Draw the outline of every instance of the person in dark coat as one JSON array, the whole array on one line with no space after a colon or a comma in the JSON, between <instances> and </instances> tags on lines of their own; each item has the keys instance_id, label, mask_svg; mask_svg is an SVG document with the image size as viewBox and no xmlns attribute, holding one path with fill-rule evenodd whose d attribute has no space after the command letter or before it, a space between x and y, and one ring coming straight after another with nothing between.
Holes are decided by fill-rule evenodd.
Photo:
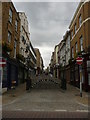
<instances>
[{"instance_id":1,"label":"person in dark coat","mask_svg":"<svg viewBox=\"0 0 90 120\"><path fill-rule=\"evenodd\" d=\"M30 90L31 88L31 78L29 76L26 80L26 90Z\"/></svg>"}]
</instances>

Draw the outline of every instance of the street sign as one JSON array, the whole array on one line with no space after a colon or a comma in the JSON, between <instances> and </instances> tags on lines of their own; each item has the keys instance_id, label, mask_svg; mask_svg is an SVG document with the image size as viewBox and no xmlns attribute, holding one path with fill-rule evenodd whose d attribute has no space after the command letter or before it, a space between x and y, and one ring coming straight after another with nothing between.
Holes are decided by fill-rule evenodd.
<instances>
[{"instance_id":1,"label":"street sign","mask_svg":"<svg viewBox=\"0 0 90 120\"><path fill-rule=\"evenodd\" d=\"M78 57L76 60L77 64L80 65L83 63L83 58L82 57Z\"/></svg>"},{"instance_id":2,"label":"street sign","mask_svg":"<svg viewBox=\"0 0 90 120\"><path fill-rule=\"evenodd\" d=\"M83 58L82 57L78 57L76 60L77 64L79 65L80 73L80 95L82 98L82 68L81 64L83 63Z\"/></svg>"},{"instance_id":3,"label":"street sign","mask_svg":"<svg viewBox=\"0 0 90 120\"><path fill-rule=\"evenodd\" d=\"M2 58L0 58L0 67L4 67L6 64L6 60Z\"/></svg>"}]
</instances>

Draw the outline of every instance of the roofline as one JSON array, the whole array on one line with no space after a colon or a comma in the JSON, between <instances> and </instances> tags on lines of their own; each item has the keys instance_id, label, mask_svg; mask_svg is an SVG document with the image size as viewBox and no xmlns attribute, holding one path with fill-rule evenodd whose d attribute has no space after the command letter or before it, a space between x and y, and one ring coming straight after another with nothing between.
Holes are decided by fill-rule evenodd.
<instances>
[{"instance_id":1,"label":"roofline","mask_svg":"<svg viewBox=\"0 0 90 120\"><path fill-rule=\"evenodd\" d=\"M83 2L81 1L78 6L77 8L71 21L69 27L70 28L74 20L76 15L77 15L77 13Z\"/></svg>"}]
</instances>

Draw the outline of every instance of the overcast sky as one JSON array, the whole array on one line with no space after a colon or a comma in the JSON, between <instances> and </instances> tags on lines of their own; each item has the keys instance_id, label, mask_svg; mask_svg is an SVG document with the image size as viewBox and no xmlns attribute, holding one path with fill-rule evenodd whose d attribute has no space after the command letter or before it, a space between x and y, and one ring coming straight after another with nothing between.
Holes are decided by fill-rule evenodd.
<instances>
[{"instance_id":1,"label":"overcast sky","mask_svg":"<svg viewBox=\"0 0 90 120\"><path fill-rule=\"evenodd\" d=\"M30 34L30 37L33 47L39 48L44 62L44 66L46 67L50 63L51 55L54 50L55 45L56 45L62 40L63 36L67 30L70 24L70 22L76 10L78 3L76 2L23 2L15 2L14 4L17 10L17 11L24 12L25 12L28 18Z\"/></svg>"}]
</instances>

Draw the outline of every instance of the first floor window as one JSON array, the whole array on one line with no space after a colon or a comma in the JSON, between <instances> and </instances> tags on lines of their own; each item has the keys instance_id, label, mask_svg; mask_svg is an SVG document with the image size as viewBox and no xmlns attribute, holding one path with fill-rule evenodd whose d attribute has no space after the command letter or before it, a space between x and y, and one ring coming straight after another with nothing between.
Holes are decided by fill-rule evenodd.
<instances>
[{"instance_id":1,"label":"first floor window","mask_svg":"<svg viewBox=\"0 0 90 120\"><path fill-rule=\"evenodd\" d=\"M74 58L74 54L73 47L72 48L72 58Z\"/></svg>"},{"instance_id":2,"label":"first floor window","mask_svg":"<svg viewBox=\"0 0 90 120\"><path fill-rule=\"evenodd\" d=\"M10 44L11 40L12 35L10 31L8 31L8 41Z\"/></svg>"},{"instance_id":3,"label":"first floor window","mask_svg":"<svg viewBox=\"0 0 90 120\"><path fill-rule=\"evenodd\" d=\"M23 54L23 48L21 46L20 51L20 53Z\"/></svg>"},{"instance_id":4,"label":"first floor window","mask_svg":"<svg viewBox=\"0 0 90 120\"><path fill-rule=\"evenodd\" d=\"M76 28L77 30L76 24L75 22L74 30L76 35Z\"/></svg>"},{"instance_id":5,"label":"first floor window","mask_svg":"<svg viewBox=\"0 0 90 120\"><path fill-rule=\"evenodd\" d=\"M25 56L24 55L24 48L21 47L20 50L21 55Z\"/></svg>"},{"instance_id":6,"label":"first floor window","mask_svg":"<svg viewBox=\"0 0 90 120\"><path fill-rule=\"evenodd\" d=\"M80 40L80 48L82 52L83 50L83 37L81 35Z\"/></svg>"},{"instance_id":7,"label":"first floor window","mask_svg":"<svg viewBox=\"0 0 90 120\"><path fill-rule=\"evenodd\" d=\"M78 52L77 41L75 45L76 53Z\"/></svg>"},{"instance_id":8,"label":"first floor window","mask_svg":"<svg viewBox=\"0 0 90 120\"><path fill-rule=\"evenodd\" d=\"M73 38L73 29L71 32L71 38Z\"/></svg>"}]
</instances>

